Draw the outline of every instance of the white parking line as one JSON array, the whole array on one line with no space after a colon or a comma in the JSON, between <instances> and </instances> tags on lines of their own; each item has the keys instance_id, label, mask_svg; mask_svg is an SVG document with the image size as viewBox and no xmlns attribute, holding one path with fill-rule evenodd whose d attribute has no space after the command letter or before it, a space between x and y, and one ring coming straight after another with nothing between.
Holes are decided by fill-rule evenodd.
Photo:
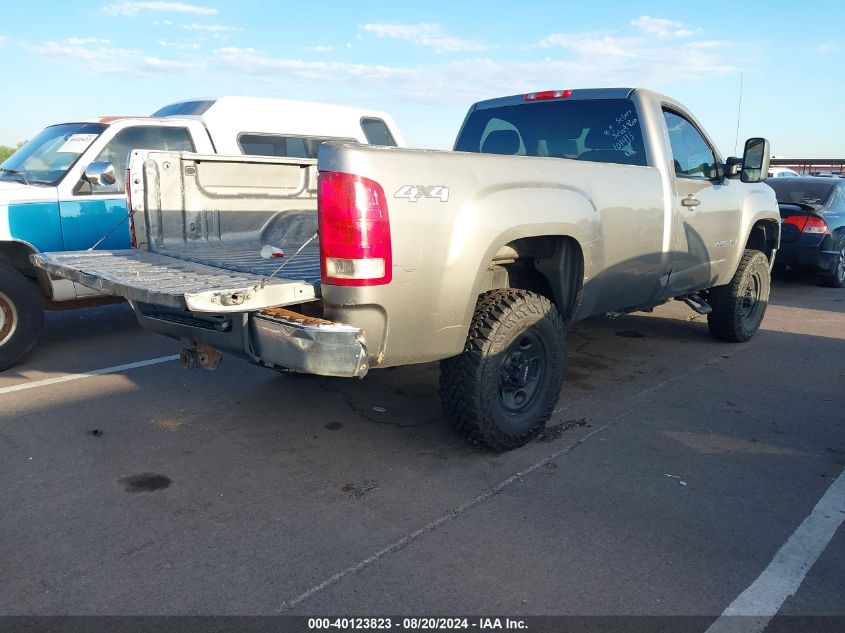
<instances>
[{"instance_id":1,"label":"white parking line","mask_svg":"<svg viewBox=\"0 0 845 633\"><path fill-rule=\"evenodd\" d=\"M809 515L793 533L758 578L730 604L720 617L707 629L706 633L761 633L780 609L787 598L795 594L809 571L833 537L845 518L845 470L828 489Z\"/></svg>"},{"instance_id":2,"label":"white parking line","mask_svg":"<svg viewBox=\"0 0 845 633\"><path fill-rule=\"evenodd\" d=\"M0 395L15 392L42 387L75 380L108 374L115 373L123 371L162 363L176 360L180 357L177 355L162 357L115 366L82 373L69 374L57 377L41 380L0 388Z\"/></svg>"}]
</instances>

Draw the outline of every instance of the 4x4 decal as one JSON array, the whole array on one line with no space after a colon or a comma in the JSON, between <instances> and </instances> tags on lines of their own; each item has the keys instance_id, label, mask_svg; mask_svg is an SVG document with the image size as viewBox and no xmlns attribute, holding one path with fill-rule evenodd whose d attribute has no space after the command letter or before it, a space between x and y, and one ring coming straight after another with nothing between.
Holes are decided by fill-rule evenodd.
<instances>
[{"instance_id":1,"label":"4x4 decal","mask_svg":"<svg viewBox=\"0 0 845 633\"><path fill-rule=\"evenodd\" d=\"M394 198L400 199L405 198L413 203L422 198L431 198L438 199L442 202L448 202L449 194L449 188L441 185L404 185L394 194Z\"/></svg>"}]
</instances>

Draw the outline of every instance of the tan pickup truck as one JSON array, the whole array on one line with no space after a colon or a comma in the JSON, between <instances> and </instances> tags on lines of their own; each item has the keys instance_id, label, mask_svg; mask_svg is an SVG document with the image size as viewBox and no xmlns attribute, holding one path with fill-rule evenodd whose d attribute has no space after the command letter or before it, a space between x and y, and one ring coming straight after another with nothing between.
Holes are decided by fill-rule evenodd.
<instances>
[{"instance_id":1,"label":"tan pickup truck","mask_svg":"<svg viewBox=\"0 0 845 633\"><path fill-rule=\"evenodd\" d=\"M711 333L727 341L746 341L759 329L768 302L770 266L779 243L779 214L773 191L760 181L767 175L769 148L764 138L749 139L743 157L723 159L696 119L678 102L641 88L541 91L477 103L471 107L451 153L332 143L322 145L318 160L237 158L135 150L130 158L129 191L136 250L38 254L32 261L51 274L128 298L144 327L187 341L182 360L188 366L216 367L221 351L276 370L360 378L375 368L441 360L441 395L445 412L457 430L471 440L502 451L526 443L545 425L558 399L563 378L566 323L594 315L647 309L676 298L707 317Z\"/></svg>"}]
</instances>

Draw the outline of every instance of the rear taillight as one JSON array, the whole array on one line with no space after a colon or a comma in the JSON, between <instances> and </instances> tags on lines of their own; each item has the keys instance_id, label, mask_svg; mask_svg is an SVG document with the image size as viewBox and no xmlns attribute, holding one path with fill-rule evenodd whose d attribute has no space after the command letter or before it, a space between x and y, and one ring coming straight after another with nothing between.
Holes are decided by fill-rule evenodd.
<instances>
[{"instance_id":1,"label":"rear taillight","mask_svg":"<svg viewBox=\"0 0 845 633\"><path fill-rule=\"evenodd\" d=\"M532 101L565 98L571 96L573 91L570 89L565 89L563 90L552 90L529 93L524 95L524 101Z\"/></svg>"},{"instance_id":2,"label":"rear taillight","mask_svg":"<svg viewBox=\"0 0 845 633\"><path fill-rule=\"evenodd\" d=\"M337 172L320 172L318 188L318 214L322 283L344 286L363 286L389 284L392 278L392 258L390 229L387 204L382 187L374 181L360 176Z\"/></svg>"},{"instance_id":3,"label":"rear taillight","mask_svg":"<svg viewBox=\"0 0 845 633\"><path fill-rule=\"evenodd\" d=\"M132 198L132 191L130 179L130 172L128 168L125 173L125 187L127 208L127 212L129 219L130 244L132 248L137 248L137 243L135 229L133 209Z\"/></svg>"},{"instance_id":4,"label":"rear taillight","mask_svg":"<svg viewBox=\"0 0 845 633\"><path fill-rule=\"evenodd\" d=\"M811 215L793 215L784 219L784 224L790 224L794 226L803 233L814 234L829 234L829 228L822 218Z\"/></svg>"}]
</instances>

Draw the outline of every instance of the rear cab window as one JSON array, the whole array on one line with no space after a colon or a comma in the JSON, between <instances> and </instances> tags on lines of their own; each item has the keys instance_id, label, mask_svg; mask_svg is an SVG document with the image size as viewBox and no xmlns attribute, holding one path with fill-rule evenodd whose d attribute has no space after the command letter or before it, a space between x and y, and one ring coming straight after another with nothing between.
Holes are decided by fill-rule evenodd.
<instances>
[{"instance_id":1,"label":"rear cab window","mask_svg":"<svg viewBox=\"0 0 845 633\"><path fill-rule=\"evenodd\" d=\"M381 119L373 117L365 117L361 119L361 126L368 143L375 145L396 147L397 144L386 123Z\"/></svg>"},{"instance_id":2,"label":"rear cab window","mask_svg":"<svg viewBox=\"0 0 845 633\"><path fill-rule=\"evenodd\" d=\"M238 145L244 155L298 158L317 158L318 149L321 144L328 141L357 142L357 139L334 137L316 137L257 133L241 133L238 138Z\"/></svg>"},{"instance_id":3,"label":"rear cab window","mask_svg":"<svg viewBox=\"0 0 845 633\"><path fill-rule=\"evenodd\" d=\"M571 101L557 100L477 109L470 113L457 139L455 151L523 156L564 158L587 161L646 166L647 161L641 127L634 103L628 99L593 99Z\"/></svg>"}]
</instances>

